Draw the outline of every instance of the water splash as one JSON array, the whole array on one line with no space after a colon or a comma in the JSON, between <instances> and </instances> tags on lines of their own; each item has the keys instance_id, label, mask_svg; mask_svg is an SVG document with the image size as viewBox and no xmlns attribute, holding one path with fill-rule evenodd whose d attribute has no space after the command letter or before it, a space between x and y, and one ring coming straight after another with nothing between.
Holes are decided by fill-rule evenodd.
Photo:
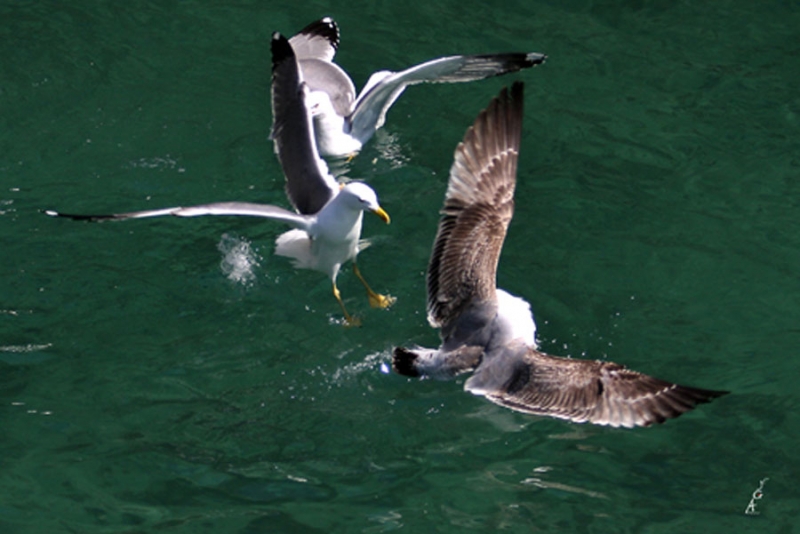
<instances>
[{"instance_id":1,"label":"water splash","mask_svg":"<svg viewBox=\"0 0 800 534\"><path fill-rule=\"evenodd\" d=\"M146 158L144 157L128 162L128 167L135 168L165 170L176 170L181 173L185 172L185 168L181 167L177 159L167 154L168 155Z\"/></svg>"},{"instance_id":2,"label":"water splash","mask_svg":"<svg viewBox=\"0 0 800 534\"><path fill-rule=\"evenodd\" d=\"M37 344L33 343L21 345L8 345L0 346L0 361L10 365L24 365L37 364L51 359L53 356L45 352L48 348L52 347L52 343Z\"/></svg>"},{"instance_id":3,"label":"water splash","mask_svg":"<svg viewBox=\"0 0 800 534\"><path fill-rule=\"evenodd\" d=\"M236 237L227 234L223 234L217 248L223 255L220 265L222 272L233 282L245 285L251 283L255 280L256 276L254 271L260 264L261 257L254 249L249 241Z\"/></svg>"},{"instance_id":4,"label":"water splash","mask_svg":"<svg viewBox=\"0 0 800 534\"><path fill-rule=\"evenodd\" d=\"M362 361L350 363L336 370L331 377L333 384L340 385L344 382L365 372L373 372L376 370L384 374L388 374L389 368L387 361L390 361L391 355L387 350L368 354Z\"/></svg>"},{"instance_id":5,"label":"water splash","mask_svg":"<svg viewBox=\"0 0 800 534\"><path fill-rule=\"evenodd\" d=\"M47 349L52 346L52 343L47 343L45 344L37 344L15 345L0 346L0 352L17 353L25 353L36 352Z\"/></svg>"}]
</instances>

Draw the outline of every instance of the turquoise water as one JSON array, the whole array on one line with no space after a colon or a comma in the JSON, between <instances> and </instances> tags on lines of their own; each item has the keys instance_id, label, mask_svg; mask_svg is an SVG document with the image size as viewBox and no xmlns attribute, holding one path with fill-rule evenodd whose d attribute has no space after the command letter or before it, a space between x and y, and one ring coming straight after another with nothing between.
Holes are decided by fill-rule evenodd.
<instances>
[{"instance_id":1,"label":"turquoise water","mask_svg":"<svg viewBox=\"0 0 800 534\"><path fill-rule=\"evenodd\" d=\"M6 1L0 6L0 386L0 533L511 532L795 532L800 506L800 398L796 386L800 337L800 131L800 9L792 2L481 2L470 0L410 4L352 0L345 2L84 2ZM476 115L502 86L517 78L526 81L526 114L515 215L500 264L499 285L532 301L543 347L550 353L612 360L665 379L734 393L660 427L633 431L576 425L513 413L462 392L463 382L412 381L382 371L394 345L437 342L425 319L424 274L454 147ZM245 219L166 219L92 225L46 218L39 209L98 213L233 199L285 204L281 172L269 141L269 35L274 29L289 34L326 13L336 17L343 34L338 60L361 86L374 69L399 68L443 54L519 50L549 53L546 65L513 77L465 85L411 87L392 109L386 126L350 166L348 175L368 180L393 218L390 227L368 217L363 234L374 242L359 261L373 287L399 297L391 311L372 311L349 268L339 278L348 307L365 322L361 329L343 329L325 276L297 270L270 251L281 225ZM744 513L760 481L766 479L754 516Z\"/></svg>"}]
</instances>

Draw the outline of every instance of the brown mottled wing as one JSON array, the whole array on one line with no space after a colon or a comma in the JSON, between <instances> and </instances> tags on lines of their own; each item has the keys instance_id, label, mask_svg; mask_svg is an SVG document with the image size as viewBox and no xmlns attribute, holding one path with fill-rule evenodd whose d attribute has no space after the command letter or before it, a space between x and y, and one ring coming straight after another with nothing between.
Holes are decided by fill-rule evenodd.
<instances>
[{"instance_id":1,"label":"brown mottled wing","mask_svg":"<svg viewBox=\"0 0 800 534\"><path fill-rule=\"evenodd\" d=\"M581 423L586 422L617 427L647 426L674 418L695 408L697 404L704 403L727 393L684 386L664 381L626 368L616 363L555 357L530 349L511 355L507 354L496 360L496 365L486 365L487 374L482 376L483 368L465 384L465 388L498 404L521 412L559 418Z\"/></svg>"},{"instance_id":2,"label":"brown mottled wing","mask_svg":"<svg viewBox=\"0 0 800 534\"><path fill-rule=\"evenodd\" d=\"M456 149L443 209L427 272L428 320L433 327L442 327L457 318L460 310L472 300L491 301L496 300L496 269L508 225L513 215L514 203L513 199L523 116L523 83L515 82L509 92L506 88L481 112Z\"/></svg>"}]
</instances>

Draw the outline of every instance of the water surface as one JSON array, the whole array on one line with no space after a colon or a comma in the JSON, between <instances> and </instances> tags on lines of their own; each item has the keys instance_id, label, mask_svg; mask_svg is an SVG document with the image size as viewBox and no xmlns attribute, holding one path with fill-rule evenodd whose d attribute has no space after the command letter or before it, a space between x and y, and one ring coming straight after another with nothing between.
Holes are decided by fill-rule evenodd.
<instances>
[{"instance_id":1,"label":"water surface","mask_svg":"<svg viewBox=\"0 0 800 534\"><path fill-rule=\"evenodd\" d=\"M800 437L797 346L800 342L800 237L798 161L799 9L789 2L485 2L462 0L409 5L398 2L169 2L7 2L0 7L0 272L0 531L9 533L266 532L793 532L800 507L798 444ZM395 345L438 341L425 320L424 274L454 147L479 111L512 78L526 81L526 111L516 210L501 261L499 284L533 303L543 349L556 354L614 360L658 377L734 393L664 426L632 431L575 425L512 413L463 392L463 382L413 381L381 371ZM350 166L348 175L369 181L393 219L390 227L368 216L363 234L374 241L359 262L374 287L399 297L391 311L372 311L349 269L339 277L348 307L363 319L363 329L343 329L327 280L271 254L280 224L242 219L151 220L92 225L46 218L39 209L103 212L227 200L285 203L282 175L269 140L269 37L274 29L290 34L322 15L334 15L343 33L338 59L360 86L375 69L396 69L440 55L515 50L546 52L547 64L519 75L466 85L411 87L392 109L386 126ZM759 482L767 477L755 516L744 513Z\"/></svg>"}]
</instances>

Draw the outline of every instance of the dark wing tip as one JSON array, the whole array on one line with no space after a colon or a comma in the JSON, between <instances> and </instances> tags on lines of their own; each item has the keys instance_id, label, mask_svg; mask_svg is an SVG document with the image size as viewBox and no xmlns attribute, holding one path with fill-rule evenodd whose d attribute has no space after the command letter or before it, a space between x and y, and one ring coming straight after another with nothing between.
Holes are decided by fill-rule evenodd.
<instances>
[{"instance_id":1,"label":"dark wing tip","mask_svg":"<svg viewBox=\"0 0 800 534\"><path fill-rule=\"evenodd\" d=\"M657 393L646 401L642 401L640 405L634 407L640 418L635 425L648 427L654 424L661 424L670 419L676 418L694 409L700 404L708 403L717 398L730 393L726 391L716 391L673 384L668 388Z\"/></svg>"},{"instance_id":2,"label":"dark wing tip","mask_svg":"<svg viewBox=\"0 0 800 534\"><path fill-rule=\"evenodd\" d=\"M547 55L539 53L511 53L507 54L501 54L497 56L504 66L504 73L514 72L520 70L537 66L542 64L547 60Z\"/></svg>"},{"instance_id":3,"label":"dark wing tip","mask_svg":"<svg viewBox=\"0 0 800 534\"><path fill-rule=\"evenodd\" d=\"M693 407L696 405L710 402L716 398L721 397L730 393L730 391L712 390L679 385L675 385L671 391L672 396Z\"/></svg>"},{"instance_id":4,"label":"dark wing tip","mask_svg":"<svg viewBox=\"0 0 800 534\"><path fill-rule=\"evenodd\" d=\"M294 52L288 40L278 32L274 32L272 35L271 47L272 59L272 67L273 71L286 60L290 58L294 58Z\"/></svg>"},{"instance_id":5,"label":"dark wing tip","mask_svg":"<svg viewBox=\"0 0 800 534\"><path fill-rule=\"evenodd\" d=\"M497 206L504 204L513 197L514 185L516 181L516 165L521 139L521 134L524 111L524 83L516 80L510 88L504 87L501 91L478 116L465 133L463 139L456 148L445 200L444 212L448 213L454 201L461 209L473 204L482 203ZM500 188L505 188L503 195L497 195Z\"/></svg>"},{"instance_id":6,"label":"dark wing tip","mask_svg":"<svg viewBox=\"0 0 800 534\"><path fill-rule=\"evenodd\" d=\"M100 221L111 220L122 218L115 215L95 215L73 214L63 213L52 210L41 210L44 214L50 217L68 219L79 221L102 222Z\"/></svg>"},{"instance_id":7,"label":"dark wing tip","mask_svg":"<svg viewBox=\"0 0 800 534\"><path fill-rule=\"evenodd\" d=\"M538 53L530 53L526 55L526 61L530 67L542 64L545 62L548 56L544 54Z\"/></svg>"},{"instance_id":8,"label":"dark wing tip","mask_svg":"<svg viewBox=\"0 0 800 534\"><path fill-rule=\"evenodd\" d=\"M509 53L490 54L470 56L464 56L464 63L458 71L442 78L438 81L465 81L481 79L508 74L531 68L544 63L547 58L546 54L513 52Z\"/></svg>"},{"instance_id":9,"label":"dark wing tip","mask_svg":"<svg viewBox=\"0 0 800 534\"><path fill-rule=\"evenodd\" d=\"M455 160L462 159L466 169L472 176L472 180L484 180L489 176L516 181L516 164L507 172L488 173L489 168L502 156L506 157L511 151L516 155L519 150L524 112L524 82L515 80L510 88L504 87L501 91L479 115L467 131L462 141L456 149Z\"/></svg>"},{"instance_id":10,"label":"dark wing tip","mask_svg":"<svg viewBox=\"0 0 800 534\"><path fill-rule=\"evenodd\" d=\"M590 422L615 426L648 426L659 424L693 410L700 404L707 403L730 392L697 388L668 382L630 370L609 362L604 367L612 371L603 378L597 378L599 383L605 382L605 393L600 389L598 408L589 419Z\"/></svg>"},{"instance_id":11,"label":"dark wing tip","mask_svg":"<svg viewBox=\"0 0 800 534\"><path fill-rule=\"evenodd\" d=\"M732 392L725 390L710 390L698 388L694 388L685 386L680 386L684 389L689 390L698 398L696 402L701 403L709 402L714 399L730 394Z\"/></svg>"},{"instance_id":12,"label":"dark wing tip","mask_svg":"<svg viewBox=\"0 0 800 534\"><path fill-rule=\"evenodd\" d=\"M511 116L516 117L521 121L521 118L523 114L523 107L524 83L521 81L516 81L511 84L510 96L512 104L512 108L510 112Z\"/></svg>"},{"instance_id":13,"label":"dark wing tip","mask_svg":"<svg viewBox=\"0 0 800 534\"><path fill-rule=\"evenodd\" d=\"M412 377L418 377L419 373L416 367L417 354L410 350L402 347L396 347L393 352L392 366L395 372L402 375Z\"/></svg>"},{"instance_id":14,"label":"dark wing tip","mask_svg":"<svg viewBox=\"0 0 800 534\"><path fill-rule=\"evenodd\" d=\"M317 21L311 23L300 31L298 35L304 35L308 37L323 37L333 48L338 50L340 39L340 35L338 26L335 22L332 17L325 17Z\"/></svg>"},{"instance_id":15,"label":"dark wing tip","mask_svg":"<svg viewBox=\"0 0 800 534\"><path fill-rule=\"evenodd\" d=\"M602 385L597 392L598 401L596 407L588 418L589 422L618 427L648 426L659 424L693 410L700 404L707 403L729 392L697 388L673 383L631 370L612 362L604 362L601 366L595 382Z\"/></svg>"}]
</instances>

